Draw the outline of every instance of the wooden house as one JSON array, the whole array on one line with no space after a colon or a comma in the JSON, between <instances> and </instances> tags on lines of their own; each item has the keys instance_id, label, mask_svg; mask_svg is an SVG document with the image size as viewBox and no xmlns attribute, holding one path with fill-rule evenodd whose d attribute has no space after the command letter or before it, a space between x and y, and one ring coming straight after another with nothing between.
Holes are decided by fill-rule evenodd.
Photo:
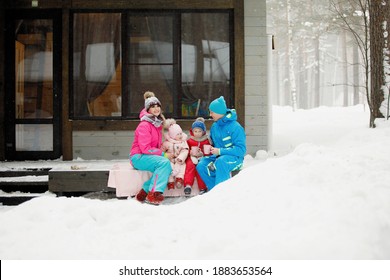
<instances>
[{"instance_id":1,"label":"wooden house","mask_svg":"<svg viewBox=\"0 0 390 280\"><path fill-rule=\"evenodd\" d=\"M266 32L266 0L53 0L3 0L0 4L0 161L51 159L127 159L134 131L139 121L139 112L144 107L143 92L152 90L163 104L164 116L175 118L185 130L189 130L192 123L198 115L208 118L208 103L217 97L224 96L229 108L235 108L238 113L239 121L246 129L248 153L253 154L260 149L268 150L270 121L267 77L270 51L270 40ZM212 123L208 119L207 128Z\"/></svg>"}]
</instances>

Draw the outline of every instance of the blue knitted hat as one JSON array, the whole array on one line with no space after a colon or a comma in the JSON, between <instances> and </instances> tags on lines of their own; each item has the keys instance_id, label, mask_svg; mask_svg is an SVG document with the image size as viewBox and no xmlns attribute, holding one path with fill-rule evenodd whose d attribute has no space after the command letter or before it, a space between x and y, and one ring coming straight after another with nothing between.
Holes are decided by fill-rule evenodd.
<instances>
[{"instance_id":1,"label":"blue knitted hat","mask_svg":"<svg viewBox=\"0 0 390 280\"><path fill-rule=\"evenodd\" d=\"M205 122L204 118L200 117L196 119L192 125L192 130L194 130L194 128L199 128L204 132L206 132L206 127L204 122Z\"/></svg>"},{"instance_id":2,"label":"blue knitted hat","mask_svg":"<svg viewBox=\"0 0 390 280\"><path fill-rule=\"evenodd\" d=\"M218 114L225 115L227 112L227 108L226 103L223 96L220 96L220 97L212 101L209 106L209 110L213 112Z\"/></svg>"}]
</instances>

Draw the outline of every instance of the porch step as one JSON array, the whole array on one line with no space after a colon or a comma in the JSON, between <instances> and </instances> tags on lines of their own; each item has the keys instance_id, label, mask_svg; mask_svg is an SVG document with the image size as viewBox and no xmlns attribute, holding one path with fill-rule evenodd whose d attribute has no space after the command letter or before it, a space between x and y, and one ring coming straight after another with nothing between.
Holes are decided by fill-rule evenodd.
<instances>
[{"instance_id":1,"label":"porch step","mask_svg":"<svg viewBox=\"0 0 390 280\"><path fill-rule=\"evenodd\" d=\"M116 189L107 186L109 174L112 164L105 166L92 168L74 165L62 167L41 169L37 168L27 169L13 169L5 171L0 171L0 204L7 205L17 205L36 197L43 193L49 191L59 196L82 196L90 198L109 199L116 197L115 195ZM234 171L231 176L235 176L240 171Z\"/></svg>"},{"instance_id":2,"label":"porch step","mask_svg":"<svg viewBox=\"0 0 390 280\"><path fill-rule=\"evenodd\" d=\"M48 175L48 173L51 168L22 168L24 169L10 168L12 169L1 171L0 172L0 177L13 177L32 176L37 176Z\"/></svg>"},{"instance_id":3,"label":"porch step","mask_svg":"<svg viewBox=\"0 0 390 280\"><path fill-rule=\"evenodd\" d=\"M27 169L13 169L2 171L0 171L0 204L13 206L14 205L18 205L33 198L40 196L40 194L44 193L48 191L48 174L49 168L29 168Z\"/></svg>"},{"instance_id":4,"label":"porch step","mask_svg":"<svg viewBox=\"0 0 390 280\"><path fill-rule=\"evenodd\" d=\"M1 196L0 194L0 205L9 206L15 206L25 202L34 198L38 197L37 195L25 196Z\"/></svg>"},{"instance_id":5,"label":"porch step","mask_svg":"<svg viewBox=\"0 0 390 280\"><path fill-rule=\"evenodd\" d=\"M48 182L47 180L45 181L0 181L0 190L4 191L5 192L17 192L17 191L25 193L32 193L30 192L39 193L43 193L47 191L48 191Z\"/></svg>"},{"instance_id":6,"label":"porch step","mask_svg":"<svg viewBox=\"0 0 390 280\"><path fill-rule=\"evenodd\" d=\"M105 169L97 169L93 170L85 169L66 169L60 168L58 169L54 168L49 171L49 191L50 191L59 195L66 195L66 193L94 193L98 192L109 193L116 191L113 189L108 187L107 185L109 173L109 168Z\"/></svg>"}]
</instances>

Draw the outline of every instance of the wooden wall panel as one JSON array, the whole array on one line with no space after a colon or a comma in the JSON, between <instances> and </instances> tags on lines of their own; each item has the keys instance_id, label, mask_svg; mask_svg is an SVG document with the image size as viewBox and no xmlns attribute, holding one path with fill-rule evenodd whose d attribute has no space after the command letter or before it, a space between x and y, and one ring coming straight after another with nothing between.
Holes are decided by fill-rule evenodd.
<instances>
[{"instance_id":1,"label":"wooden wall panel","mask_svg":"<svg viewBox=\"0 0 390 280\"><path fill-rule=\"evenodd\" d=\"M234 0L170 0L113 0L109 1L101 0L72 0L72 8L94 8L98 7L103 8L115 8L138 9L202 9L206 8L221 9L225 9L233 7Z\"/></svg>"},{"instance_id":2,"label":"wooden wall panel","mask_svg":"<svg viewBox=\"0 0 390 280\"><path fill-rule=\"evenodd\" d=\"M37 7L33 7L32 4L32 0L1 0L5 2L5 4L4 4L6 8L13 8L17 9L24 8L44 9L53 8L61 8L70 7L72 0L35 0L39 3Z\"/></svg>"},{"instance_id":3,"label":"wooden wall panel","mask_svg":"<svg viewBox=\"0 0 390 280\"><path fill-rule=\"evenodd\" d=\"M3 0L6 8L75 8L86 9L84 8L93 9L97 8L106 9L183 9L205 9L203 8L222 9L233 8L235 0L157 0L113 0L109 1L105 0L38 0L38 7L32 7L32 0Z\"/></svg>"}]
</instances>

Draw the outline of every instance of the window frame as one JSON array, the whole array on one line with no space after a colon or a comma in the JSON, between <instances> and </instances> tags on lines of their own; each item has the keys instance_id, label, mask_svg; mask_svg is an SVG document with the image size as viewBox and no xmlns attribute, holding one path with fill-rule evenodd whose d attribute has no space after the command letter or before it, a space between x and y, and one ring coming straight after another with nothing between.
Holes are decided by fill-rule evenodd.
<instances>
[{"instance_id":1,"label":"window frame","mask_svg":"<svg viewBox=\"0 0 390 280\"><path fill-rule=\"evenodd\" d=\"M173 69L173 81L174 91L178 94L173 94L174 106L173 114L165 113L166 117L173 117L179 120L194 119L194 116L183 117L180 107L179 101L183 96L181 81L182 77L182 71L181 49L180 45L181 39L181 15L187 13L222 13L228 15L229 29L229 42L230 72L229 95L227 102L230 107L235 108L236 104L235 87L236 87L235 72L235 39L234 34L235 26L234 9L189 9L169 10L153 9L141 10L123 9L119 10L113 9L108 10L104 9L75 9L70 12L70 17L69 26L70 30L69 51L69 119L79 123L78 127L85 127L85 124L79 122L87 121L89 122L94 121L98 122L100 127L105 126L108 121L139 121L138 116L129 113L129 91L130 85L127 81L127 61L129 53L128 46L126 42L128 33L128 19L133 15L137 16L158 15L173 15L173 59L172 63ZM74 95L73 68L73 29L74 15L80 13L121 13L121 55L120 59L122 66L121 68L122 74L121 82L122 112L121 116L75 116L74 111Z\"/></svg>"}]
</instances>

